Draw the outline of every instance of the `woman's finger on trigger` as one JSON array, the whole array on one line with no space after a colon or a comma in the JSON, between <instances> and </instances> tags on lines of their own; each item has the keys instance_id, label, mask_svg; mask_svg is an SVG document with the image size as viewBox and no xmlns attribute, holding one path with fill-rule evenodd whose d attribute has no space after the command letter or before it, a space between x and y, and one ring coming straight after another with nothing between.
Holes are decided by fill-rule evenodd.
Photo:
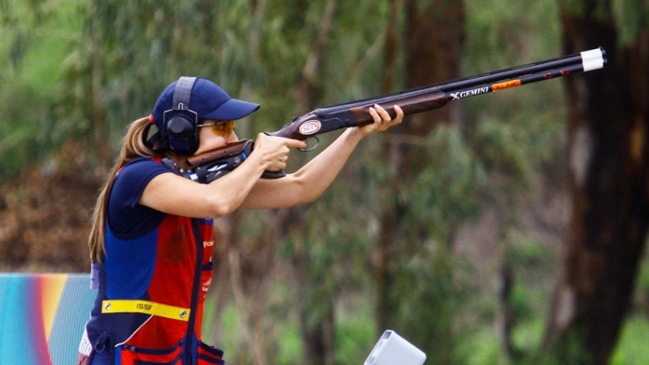
<instances>
[{"instance_id":1,"label":"woman's finger on trigger","mask_svg":"<svg viewBox=\"0 0 649 365\"><path fill-rule=\"evenodd\" d=\"M284 144L287 148L286 149L288 152L288 147L301 148L306 148L306 143L305 141L289 138L285 138L284 140Z\"/></svg>"}]
</instances>

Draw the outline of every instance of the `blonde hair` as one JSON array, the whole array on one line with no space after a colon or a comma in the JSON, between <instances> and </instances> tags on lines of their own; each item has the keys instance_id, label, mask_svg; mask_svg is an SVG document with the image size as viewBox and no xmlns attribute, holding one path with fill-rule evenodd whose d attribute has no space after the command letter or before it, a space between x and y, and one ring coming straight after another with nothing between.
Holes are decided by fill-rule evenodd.
<instances>
[{"instance_id":1,"label":"blonde hair","mask_svg":"<svg viewBox=\"0 0 649 365\"><path fill-rule=\"evenodd\" d=\"M90 252L90 258L92 261L101 262L105 254L106 209L111 189L115 180L117 172L125 165L136 158L141 157L150 157L161 156L145 144L145 138L146 138L151 124L149 118L145 117L134 121L129 126L126 134L123 139L122 148L115 164L110 171L109 174L99 195L93 212L92 225L88 240Z\"/></svg>"}]
</instances>

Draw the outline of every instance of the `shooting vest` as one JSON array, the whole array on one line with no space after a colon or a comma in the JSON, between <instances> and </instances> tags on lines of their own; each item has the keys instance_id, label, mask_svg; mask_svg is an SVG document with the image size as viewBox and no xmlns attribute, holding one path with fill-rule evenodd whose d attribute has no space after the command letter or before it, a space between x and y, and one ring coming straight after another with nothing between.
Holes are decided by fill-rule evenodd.
<instances>
[{"instance_id":1,"label":"shooting vest","mask_svg":"<svg viewBox=\"0 0 649 365\"><path fill-rule=\"evenodd\" d=\"M93 281L97 282L98 294L80 346L80 354L92 352L89 363L94 364L100 359L112 359L110 364L181 364L185 365L224 364L222 351L201 342L201 329L204 301L212 278L213 264L211 260L214 244L213 219L196 219L165 214L157 227L137 237L122 238L115 236L106 222L105 255L103 264L93 263Z\"/></svg>"}]
</instances>

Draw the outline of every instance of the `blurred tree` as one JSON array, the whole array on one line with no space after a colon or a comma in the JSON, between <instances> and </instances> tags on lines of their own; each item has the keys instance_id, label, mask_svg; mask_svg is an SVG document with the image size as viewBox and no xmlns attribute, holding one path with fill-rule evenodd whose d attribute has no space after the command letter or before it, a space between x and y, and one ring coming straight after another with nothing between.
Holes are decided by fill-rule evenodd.
<instances>
[{"instance_id":1,"label":"blurred tree","mask_svg":"<svg viewBox=\"0 0 649 365\"><path fill-rule=\"evenodd\" d=\"M462 130L477 159L487 172L488 177L481 190L480 205L483 213L475 228L481 233L467 241L466 232L456 238L455 247L466 252L466 244L490 257L487 261L479 256L472 260L481 284L472 286L471 299L460 318L479 314L484 322L491 321L493 326L489 330L499 353L490 363L515 363L526 360L539 346L541 335L535 328L545 319L546 306L544 300L553 287L558 267L555 256L559 256L558 245L563 238L567 223L562 212L564 208L566 180L564 156L566 141L565 120L566 116L564 84L557 80L479 98L467 100ZM467 0L467 34L463 63L468 75L544 59L563 54L557 2L553 1L517 2L506 0ZM527 252L541 264L532 265L522 259L520 252ZM499 295L497 304L492 302L496 291ZM479 331L474 320L471 333ZM538 252L549 252L548 258ZM480 338L480 346L487 342ZM492 278L487 282L482 281L486 277Z\"/></svg>"},{"instance_id":2,"label":"blurred tree","mask_svg":"<svg viewBox=\"0 0 649 365\"><path fill-rule=\"evenodd\" d=\"M573 52L603 46L607 51L609 64L604 71L585 78L572 78L568 80L570 102L569 131L569 163L573 210L562 279L556 290L546 340L551 356L563 364L608 364L631 300L640 260L646 243L649 220L649 144L649 5L644 1L592 0L561 2L561 17L564 30L566 51Z\"/></svg>"},{"instance_id":3,"label":"blurred tree","mask_svg":"<svg viewBox=\"0 0 649 365\"><path fill-rule=\"evenodd\" d=\"M388 179L380 182L380 196L384 199L380 212L380 230L377 238L375 270L377 330L382 331L389 328L405 333L426 352L436 354L427 361L431 363L459 363L453 344L453 307L458 296L453 285L453 264L447 245L460 216L466 218L472 208L471 191L475 169L470 159L465 163L459 163L455 150L441 147L447 144L454 145L458 151L462 151L460 140L454 139L452 131L426 139L439 123L458 123L457 105L410 117L400 126L389 131L390 137L381 149ZM383 93L392 92L395 86L394 75L403 75L406 88L430 84L459 77L464 36L464 3L455 1L392 0L392 28L403 23L403 31L398 28L389 29L384 63L387 67ZM453 187L462 197L444 194L450 200L446 202L435 187ZM403 44L403 72L399 71L398 53L392 51ZM465 199L465 205L444 204L459 199ZM404 22L398 22L399 15Z\"/></svg>"},{"instance_id":4,"label":"blurred tree","mask_svg":"<svg viewBox=\"0 0 649 365\"><path fill-rule=\"evenodd\" d=\"M333 299L338 294L332 289L331 280L327 280L328 276L322 267L314 266L314 263L324 264L326 270L333 261L329 256L333 251L326 248L328 244L320 242L320 238L306 234L308 218L305 214L306 207L298 207L291 210L292 219L284 221L292 226L285 226L286 231L300 234L292 236L294 248L291 261L295 275L303 279L298 281L295 300L298 304L299 326L304 345L304 359L306 363L316 365L334 365L335 349L335 325L334 300L321 301L323 297ZM334 0L325 0L321 6L321 18L315 26L316 33L303 67L297 87L300 96L297 100L296 109L301 114L316 106L325 86L316 77L321 73L327 48L334 24L338 1ZM302 9L307 4L301 4Z\"/></svg>"},{"instance_id":5,"label":"blurred tree","mask_svg":"<svg viewBox=\"0 0 649 365\"><path fill-rule=\"evenodd\" d=\"M70 19L76 12L76 3L72 2L68 8L62 10L48 2L39 0L23 2L0 0L0 31L2 38L0 45L0 58L3 72L0 76L2 87L0 91L0 113L4 116L0 121L0 152L5 158L0 167L0 180L4 181L20 174L23 169L31 167L44 158L53 161L51 150L60 148L61 143L54 143L55 105L51 100L56 99L55 85L60 73L53 64L62 60L71 46L78 45L81 39L79 32Z\"/></svg>"}]
</instances>

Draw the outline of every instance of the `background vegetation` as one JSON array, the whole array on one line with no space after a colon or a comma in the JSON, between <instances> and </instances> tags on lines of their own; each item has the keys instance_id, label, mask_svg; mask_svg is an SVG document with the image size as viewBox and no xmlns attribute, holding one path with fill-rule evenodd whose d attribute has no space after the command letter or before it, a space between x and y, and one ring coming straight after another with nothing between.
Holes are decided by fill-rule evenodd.
<instances>
[{"instance_id":1,"label":"background vegetation","mask_svg":"<svg viewBox=\"0 0 649 365\"><path fill-rule=\"evenodd\" d=\"M363 141L337 181L317 203L288 210L240 212L216 222L221 238L215 257L218 267L204 326L205 337L225 350L228 362L240 364L345 364L362 362L381 332L390 327L415 343L428 354L427 364L461 364L604 363L580 344L547 358L556 289L562 285L576 222L569 156L575 145L570 122L573 89L557 80L469 99L454 105L442 114L424 114L425 134L405 129ZM610 20L618 33L616 47L640 49L647 35L648 4L639 0L595 1L554 1L470 0L460 1L210 0L162 1L0 0L1 57L0 120L0 269L15 271L85 271L88 265L85 239L95 196L129 121L148 114L160 90L181 75L199 75L213 80L237 97L261 102L262 109L238 125L240 137L252 138L258 132L273 130L313 108L559 56L570 50L570 30L580 15L593 13ZM649 354L643 340L649 332L649 266L645 259L630 285L635 288L620 335L604 361L614 364L646 364ZM427 22L440 27L417 39L430 39L429 51L412 41ZM641 62L633 69L638 80L646 80L649 64ZM295 168L317 153L295 153L291 162ZM427 81L416 74L417 63L431 66ZM639 94L639 104L649 105L646 94ZM322 137L322 148L337 134ZM608 44L583 43L584 49ZM573 78L598 78L590 73ZM441 61L430 54L453 58Z\"/></svg>"}]
</instances>

